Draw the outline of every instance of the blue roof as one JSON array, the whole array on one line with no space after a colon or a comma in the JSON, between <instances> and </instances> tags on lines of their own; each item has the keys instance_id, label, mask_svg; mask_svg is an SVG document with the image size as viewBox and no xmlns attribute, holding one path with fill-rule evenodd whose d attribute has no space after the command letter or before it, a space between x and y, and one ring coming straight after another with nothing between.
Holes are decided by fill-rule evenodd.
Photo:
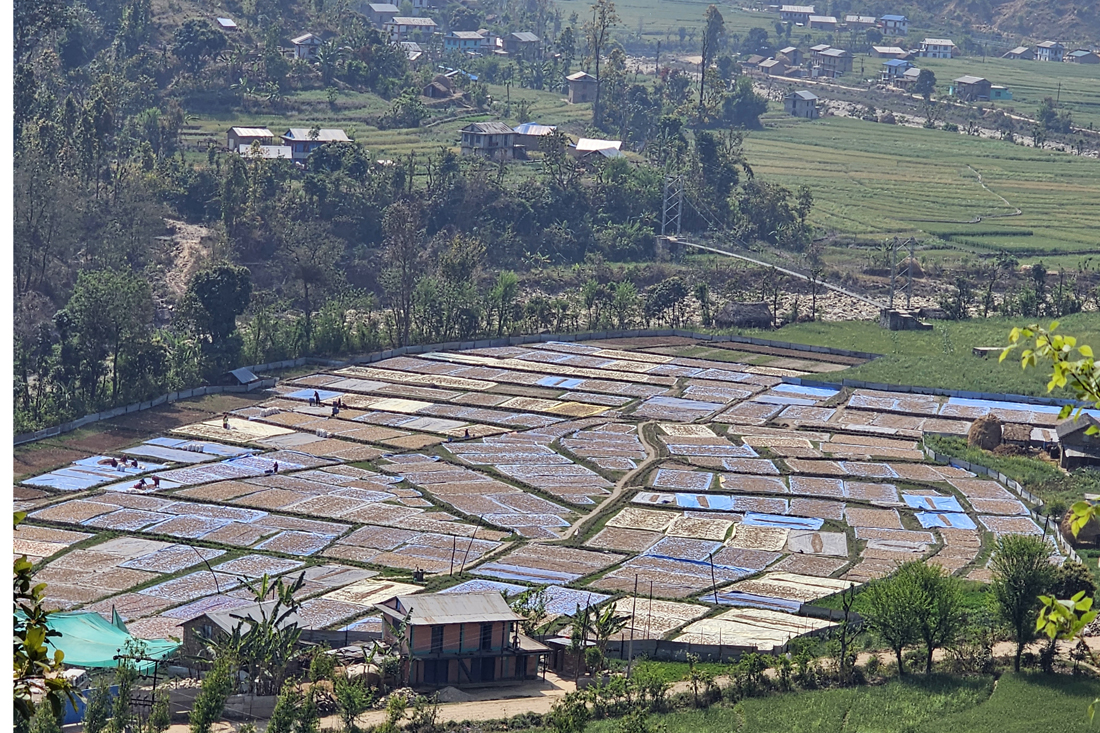
<instances>
[{"instance_id":1,"label":"blue roof","mask_svg":"<svg viewBox=\"0 0 1100 733\"><path fill-rule=\"evenodd\" d=\"M906 16L900 15L885 15L881 17L881 20L888 21L905 21L907 20Z\"/></svg>"},{"instance_id":2,"label":"blue roof","mask_svg":"<svg viewBox=\"0 0 1100 733\"><path fill-rule=\"evenodd\" d=\"M899 59L892 59L885 62L884 65L894 67L901 66L912 65L910 61Z\"/></svg>"}]
</instances>

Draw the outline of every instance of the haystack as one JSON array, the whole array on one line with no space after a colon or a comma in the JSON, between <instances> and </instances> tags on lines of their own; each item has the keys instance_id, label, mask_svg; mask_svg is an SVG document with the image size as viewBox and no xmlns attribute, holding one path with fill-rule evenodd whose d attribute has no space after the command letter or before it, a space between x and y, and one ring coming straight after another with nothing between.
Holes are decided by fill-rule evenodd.
<instances>
[{"instance_id":1,"label":"haystack","mask_svg":"<svg viewBox=\"0 0 1100 733\"><path fill-rule=\"evenodd\" d=\"M967 440L969 446L991 451L1001 444L1003 425L1002 420L991 414L977 419L972 425L968 433Z\"/></svg>"}]
</instances>

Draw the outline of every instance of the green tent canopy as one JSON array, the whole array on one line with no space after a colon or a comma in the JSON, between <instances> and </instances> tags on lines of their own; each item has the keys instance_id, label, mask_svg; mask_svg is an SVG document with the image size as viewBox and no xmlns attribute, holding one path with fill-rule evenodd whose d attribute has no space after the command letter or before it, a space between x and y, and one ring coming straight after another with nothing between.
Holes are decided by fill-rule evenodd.
<instances>
[{"instance_id":1,"label":"green tent canopy","mask_svg":"<svg viewBox=\"0 0 1100 733\"><path fill-rule=\"evenodd\" d=\"M95 612L58 612L49 614L47 624L50 629L60 632L62 636L48 639L49 645L64 652L64 663L68 666L86 668L112 668L118 666L115 655L127 653L127 644L134 643L140 646L142 655L153 660L163 659L175 653L181 646L181 642L169 640L144 640L133 637L126 630L111 623ZM153 661L135 662L135 667L143 674L150 673L154 665Z\"/></svg>"}]
</instances>

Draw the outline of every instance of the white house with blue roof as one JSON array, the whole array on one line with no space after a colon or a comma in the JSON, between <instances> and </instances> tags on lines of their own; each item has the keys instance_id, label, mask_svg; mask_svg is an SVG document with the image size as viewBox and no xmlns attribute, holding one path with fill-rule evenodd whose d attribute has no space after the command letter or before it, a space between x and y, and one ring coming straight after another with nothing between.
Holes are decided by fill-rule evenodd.
<instances>
[{"instance_id":1,"label":"white house with blue roof","mask_svg":"<svg viewBox=\"0 0 1100 733\"><path fill-rule=\"evenodd\" d=\"M880 24L883 34L889 36L905 36L908 32L908 21L907 17L903 15L888 14L880 17Z\"/></svg>"}]
</instances>

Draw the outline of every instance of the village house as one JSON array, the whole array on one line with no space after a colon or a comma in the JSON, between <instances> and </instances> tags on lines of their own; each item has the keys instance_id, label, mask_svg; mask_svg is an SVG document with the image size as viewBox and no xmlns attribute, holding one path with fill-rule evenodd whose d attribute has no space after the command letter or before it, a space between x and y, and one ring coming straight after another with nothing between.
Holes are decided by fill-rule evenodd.
<instances>
[{"instance_id":1,"label":"village house","mask_svg":"<svg viewBox=\"0 0 1100 733\"><path fill-rule=\"evenodd\" d=\"M551 126L528 122L519 125L513 128L515 135L514 140L514 144L518 146L522 146L528 151L542 149L542 141L550 135L557 129L556 126Z\"/></svg>"},{"instance_id":2,"label":"village house","mask_svg":"<svg viewBox=\"0 0 1100 733\"><path fill-rule=\"evenodd\" d=\"M391 3L368 3L365 8L365 15L376 29L382 29L387 22L398 15L400 11L398 7Z\"/></svg>"},{"instance_id":3,"label":"village house","mask_svg":"<svg viewBox=\"0 0 1100 733\"><path fill-rule=\"evenodd\" d=\"M787 114L808 119L818 119L820 115L818 107L818 97L808 91L802 90L800 91L791 91L784 98L784 109Z\"/></svg>"},{"instance_id":4,"label":"village house","mask_svg":"<svg viewBox=\"0 0 1100 733\"><path fill-rule=\"evenodd\" d=\"M873 16L849 15L845 15L844 24L850 28L856 30L865 30L877 26L877 19Z\"/></svg>"},{"instance_id":5,"label":"village house","mask_svg":"<svg viewBox=\"0 0 1100 733\"><path fill-rule=\"evenodd\" d=\"M805 25L809 23L810 16L815 14L815 6L811 5L807 6L786 5L782 5L780 9L780 13L782 21Z\"/></svg>"},{"instance_id":6,"label":"village house","mask_svg":"<svg viewBox=\"0 0 1100 733\"><path fill-rule=\"evenodd\" d=\"M909 60L891 59L883 62L883 68L881 72L880 81L887 83L893 84L897 82L899 78L903 78L906 71L915 67Z\"/></svg>"},{"instance_id":7,"label":"village house","mask_svg":"<svg viewBox=\"0 0 1100 733\"><path fill-rule=\"evenodd\" d=\"M384 23L383 30L389 34L391 42L399 42L409 40L414 40L419 37L428 38L436 31L437 25L431 18L396 16Z\"/></svg>"},{"instance_id":8,"label":"village house","mask_svg":"<svg viewBox=\"0 0 1100 733\"><path fill-rule=\"evenodd\" d=\"M811 29L833 31L837 30L838 22L835 16L827 16L811 15L809 18L809 26Z\"/></svg>"},{"instance_id":9,"label":"village house","mask_svg":"<svg viewBox=\"0 0 1100 733\"><path fill-rule=\"evenodd\" d=\"M1020 46L1010 50L1003 55L1002 58L1018 60L1034 60L1035 55L1033 50L1026 46Z\"/></svg>"},{"instance_id":10,"label":"village house","mask_svg":"<svg viewBox=\"0 0 1100 733\"><path fill-rule=\"evenodd\" d=\"M595 100L596 90L598 81L596 77L582 71L573 74L566 77L568 86L568 104L576 104L590 102Z\"/></svg>"},{"instance_id":11,"label":"village house","mask_svg":"<svg viewBox=\"0 0 1100 733\"><path fill-rule=\"evenodd\" d=\"M483 46L483 38L477 31L453 31L444 36L444 50L448 52L471 53L480 53Z\"/></svg>"},{"instance_id":12,"label":"village house","mask_svg":"<svg viewBox=\"0 0 1100 733\"><path fill-rule=\"evenodd\" d=\"M817 76L829 78L836 78L853 70L853 58L847 51L830 47L814 55L814 64L818 71Z\"/></svg>"},{"instance_id":13,"label":"village house","mask_svg":"<svg viewBox=\"0 0 1100 733\"><path fill-rule=\"evenodd\" d=\"M785 61L790 66L796 66L801 65L803 58L803 52L798 48L794 46L790 46L782 49L777 53L776 57Z\"/></svg>"},{"instance_id":14,"label":"village house","mask_svg":"<svg viewBox=\"0 0 1100 733\"><path fill-rule=\"evenodd\" d=\"M990 90L990 101L1012 101L1012 94L1008 87L1001 85L991 85Z\"/></svg>"},{"instance_id":15,"label":"village house","mask_svg":"<svg viewBox=\"0 0 1100 733\"><path fill-rule=\"evenodd\" d=\"M872 46L870 55L874 57L883 58L906 59L912 55L903 48L895 46Z\"/></svg>"},{"instance_id":16,"label":"village house","mask_svg":"<svg viewBox=\"0 0 1100 733\"><path fill-rule=\"evenodd\" d=\"M1077 49L1065 55L1064 60L1071 63L1092 64L1100 64L1100 54L1084 49Z\"/></svg>"},{"instance_id":17,"label":"village house","mask_svg":"<svg viewBox=\"0 0 1100 733\"><path fill-rule=\"evenodd\" d=\"M784 61L779 59L771 58L761 62L758 66L758 70L765 75L774 76L781 76L785 75L788 67Z\"/></svg>"},{"instance_id":18,"label":"village house","mask_svg":"<svg viewBox=\"0 0 1100 733\"><path fill-rule=\"evenodd\" d=\"M498 592L429 594L396 597L375 606L383 616L383 642L397 647L404 664L408 685L442 687L531 679L537 676L539 659L550 651L546 646L520 633L519 624L523 617L511 609Z\"/></svg>"},{"instance_id":19,"label":"village house","mask_svg":"<svg viewBox=\"0 0 1100 733\"><path fill-rule=\"evenodd\" d=\"M1049 41L1044 41L1037 45L1036 49L1035 60L1042 61L1063 62L1065 47L1057 42Z\"/></svg>"},{"instance_id":20,"label":"village house","mask_svg":"<svg viewBox=\"0 0 1100 733\"><path fill-rule=\"evenodd\" d=\"M327 143L340 142L351 142L343 129L319 129L312 131L308 128L291 128L281 136L283 144L291 147L293 160L304 160L316 149Z\"/></svg>"},{"instance_id":21,"label":"village house","mask_svg":"<svg viewBox=\"0 0 1100 733\"><path fill-rule=\"evenodd\" d=\"M746 69L757 69L761 63L768 59L760 54L754 54L741 61L741 66Z\"/></svg>"},{"instance_id":22,"label":"village house","mask_svg":"<svg viewBox=\"0 0 1100 733\"><path fill-rule=\"evenodd\" d=\"M952 86L949 91L952 95L963 101L989 101L990 97L991 82L981 77L967 75L955 79Z\"/></svg>"},{"instance_id":23,"label":"village house","mask_svg":"<svg viewBox=\"0 0 1100 733\"><path fill-rule=\"evenodd\" d=\"M221 17L216 18L216 22L220 29L225 32L237 32L239 28L235 21L229 18Z\"/></svg>"},{"instance_id":24,"label":"village house","mask_svg":"<svg viewBox=\"0 0 1100 733\"><path fill-rule=\"evenodd\" d=\"M908 21L906 16L902 15L889 14L882 16L879 20L881 29L884 35L891 36L903 36L907 35L908 29Z\"/></svg>"},{"instance_id":25,"label":"village house","mask_svg":"<svg viewBox=\"0 0 1100 733\"><path fill-rule=\"evenodd\" d=\"M227 133L227 148L232 151L237 151L243 146L248 147L254 142L258 142L262 145L270 144L274 138L273 134L267 127L231 127Z\"/></svg>"},{"instance_id":26,"label":"village house","mask_svg":"<svg viewBox=\"0 0 1100 733\"><path fill-rule=\"evenodd\" d=\"M318 48L322 45L322 40L318 37L311 33L307 33L291 40L294 50L293 58L308 61L313 60L316 56Z\"/></svg>"},{"instance_id":27,"label":"village house","mask_svg":"<svg viewBox=\"0 0 1100 733\"><path fill-rule=\"evenodd\" d=\"M466 155L479 155L496 160L512 160L514 153L513 149L515 133L512 128L501 122L491 121L485 122L471 123L461 129L461 154Z\"/></svg>"},{"instance_id":28,"label":"village house","mask_svg":"<svg viewBox=\"0 0 1100 733\"><path fill-rule=\"evenodd\" d=\"M503 50L510 56L522 58L530 60L538 58L541 41L535 34L528 32L514 32L502 38Z\"/></svg>"},{"instance_id":29,"label":"village house","mask_svg":"<svg viewBox=\"0 0 1100 733\"><path fill-rule=\"evenodd\" d=\"M270 616L278 601L272 600L257 604L255 603L237 608L209 611L182 623L182 651L188 657L203 657L206 647L204 640L213 640L228 637L239 624L242 628L242 632L247 632L251 621L261 620L265 616ZM297 613L290 612L283 616L285 607L279 610L283 620L278 625L279 630L294 626L305 627Z\"/></svg>"},{"instance_id":30,"label":"village house","mask_svg":"<svg viewBox=\"0 0 1100 733\"><path fill-rule=\"evenodd\" d=\"M1092 427L1100 427L1100 420L1087 413L1083 413L1075 419L1067 419L1057 425L1056 432L1060 447L1060 463L1061 467L1068 470L1087 465L1092 465L1100 463L1100 435L1089 435L1088 430Z\"/></svg>"},{"instance_id":31,"label":"village house","mask_svg":"<svg viewBox=\"0 0 1100 733\"><path fill-rule=\"evenodd\" d=\"M918 55L923 58L933 58L948 59L952 58L954 52L957 47L950 39L942 39L926 38L921 42Z\"/></svg>"},{"instance_id":32,"label":"village house","mask_svg":"<svg viewBox=\"0 0 1100 733\"><path fill-rule=\"evenodd\" d=\"M904 71L900 77L895 78L892 82L894 86L905 88L918 81L920 73L920 69L914 66Z\"/></svg>"}]
</instances>

